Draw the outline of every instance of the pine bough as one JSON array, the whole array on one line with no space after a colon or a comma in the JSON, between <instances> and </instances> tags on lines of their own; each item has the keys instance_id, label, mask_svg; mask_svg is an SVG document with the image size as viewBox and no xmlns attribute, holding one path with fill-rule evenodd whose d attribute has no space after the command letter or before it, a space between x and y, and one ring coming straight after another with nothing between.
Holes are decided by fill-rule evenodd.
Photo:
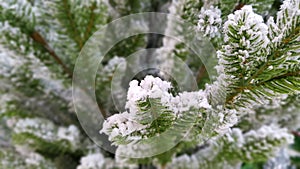
<instances>
[{"instance_id":1,"label":"pine bough","mask_svg":"<svg viewBox=\"0 0 300 169\"><path fill-rule=\"evenodd\" d=\"M227 0L213 1L173 0L169 8L169 12L194 24L195 30L200 32L210 40L217 49L218 63L216 67L218 75L212 84L206 84L205 89L192 92L176 92L174 84L152 76L147 76L141 82L131 81L127 96L126 107L127 111L110 116L104 123L101 132L107 134L111 142L117 147L144 143L171 130L175 131L171 137L184 137L181 141L169 150L161 154L142 159L125 158L126 153L131 154L133 150L127 149L122 155L116 154L115 158L105 157L103 152L84 137L72 115L71 99L68 93L70 89L70 70L74 65L75 57L91 34L110 19L107 13L114 17L129 13L134 6L151 6L143 4L108 1L104 3L98 0L92 1L55 1L35 2L19 0L11 0L0 5L0 22L1 42L6 48L0 56L0 92L13 91L0 97L0 105L7 105L0 108L0 118L5 117L7 125L11 130L13 148L6 148L0 151L0 168L55 168L59 166L82 169L91 168L138 168L138 164L150 164L162 168L225 168L240 168L243 163L265 162L275 156L293 142L293 136L290 131L299 129L300 53L300 0L285 0L274 18L271 10L275 0ZM178 56L187 62L191 60L186 49L179 43L164 36L164 48L156 50L168 68L175 70L171 56ZM98 90L103 92L103 98L107 97L109 83L117 64L126 62L124 58L111 57L104 69L100 72L98 80L101 85ZM181 127L185 125L191 126L188 133L184 130L174 130L174 126ZM173 31L174 24L168 21L166 31ZM139 48L142 44L135 44L132 49ZM165 142L161 144L167 146L173 142ZM53 12L58 19L50 18ZM73 160L80 159L78 164ZM14 51L9 53L7 49ZM58 56L66 56L59 59ZM3 85L7 83L11 86Z\"/></svg>"},{"instance_id":2,"label":"pine bough","mask_svg":"<svg viewBox=\"0 0 300 169\"><path fill-rule=\"evenodd\" d=\"M219 75L216 82L207 86L205 91L177 93L174 97L170 92L171 84L148 75L142 82L132 81L129 88L126 106L128 111L108 118L101 132L106 133L111 141L116 145L128 144L145 140L152 136L160 134L172 127L178 120L186 115L190 115L197 119L193 125L193 129L189 134L180 144L189 144L185 147L195 147L205 143L202 138L210 138L206 147L191 155L184 155L174 158L171 163L166 165L171 168L217 168L238 167L242 162L261 161L268 159L278 148L293 143L293 136L289 134L287 129L281 128L275 125L267 126L263 125L259 128L245 132L238 128L231 128L239 125L239 122L257 106L269 102L286 94L291 95L300 91L299 55L300 25L300 4L298 0L286 0L282 6L275 21L271 16L265 24L262 16L254 13L251 6L246 5L229 16L223 26L224 38L225 43L218 52L219 63L217 67ZM221 17L220 10L211 6L208 10L201 9L198 26L200 31L204 32L204 35L215 38L218 34ZM156 158L160 160L159 154Z\"/></svg>"}]
</instances>

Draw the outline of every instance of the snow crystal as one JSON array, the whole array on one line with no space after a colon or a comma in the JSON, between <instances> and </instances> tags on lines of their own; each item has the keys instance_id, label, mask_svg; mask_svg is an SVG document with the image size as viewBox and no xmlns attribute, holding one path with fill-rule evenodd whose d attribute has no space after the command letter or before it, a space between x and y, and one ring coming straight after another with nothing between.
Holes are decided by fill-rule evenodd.
<instances>
[{"instance_id":1,"label":"snow crystal","mask_svg":"<svg viewBox=\"0 0 300 169\"><path fill-rule=\"evenodd\" d=\"M127 98L127 102L125 108L129 109L129 112L134 114L139 111L138 110L137 101L145 100L147 98L158 98L169 97L170 95L167 91L171 88L171 84L170 82L162 81L160 78L151 76L146 76L145 79L140 82L139 86L138 81L134 80L130 82L129 86L130 86L128 91Z\"/></svg>"},{"instance_id":2,"label":"snow crystal","mask_svg":"<svg viewBox=\"0 0 300 169\"><path fill-rule=\"evenodd\" d=\"M289 168L290 164L291 166L290 156L287 151L287 148L282 148L275 157L269 159L264 165L264 169L282 169Z\"/></svg>"},{"instance_id":3,"label":"snow crystal","mask_svg":"<svg viewBox=\"0 0 300 169\"><path fill-rule=\"evenodd\" d=\"M66 128L67 127L57 127L50 121L45 119L39 118L24 118L22 119L16 119L12 127L13 131L18 134L21 133L30 133L47 141L66 140L70 142L74 149L75 148L80 145L79 144L80 138L80 134L79 130L76 126L72 125Z\"/></svg>"},{"instance_id":4,"label":"snow crystal","mask_svg":"<svg viewBox=\"0 0 300 169\"><path fill-rule=\"evenodd\" d=\"M272 17L269 18L267 22L267 24L270 28L270 37L275 46L275 47L282 42L285 37L286 39L287 32L291 32L290 31L294 24L294 20L293 18L297 17L300 15L300 11L299 7L300 5L300 1L298 0L285 0L281 6L281 9L277 14L276 24L274 21L274 18Z\"/></svg>"},{"instance_id":5,"label":"snow crystal","mask_svg":"<svg viewBox=\"0 0 300 169\"><path fill-rule=\"evenodd\" d=\"M103 155L100 153L96 153L94 154L90 154L81 158L80 163L79 167L78 165L77 168L78 169L98 169L103 167L105 163L105 159Z\"/></svg>"},{"instance_id":6,"label":"snow crystal","mask_svg":"<svg viewBox=\"0 0 300 169\"><path fill-rule=\"evenodd\" d=\"M132 115L127 112L126 112L119 114L115 114L111 116L106 120L104 122L102 130L101 129L100 133L104 133L108 135L109 135L109 140L113 140L115 137L120 136L124 136L122 137L128 136L132 133L136 131L140 131L146 128L147 126L148 125L143 125L139 123L132 119ZM137 140L141 138L132 137L127 138L131 140Z\"/></svg>"},{"instance_id":7,"label":"snow crystal","mask_svg":"<svg viewBox=\"0 0 300 169\"><path fill-rule=\"evenodd\" d=\"M53 123L37 118L26 118L22 119L18 119L14 127L13 126L13 131L16 133L20 133L27 132L32 133L46 140L53 140L54 138L54 130L55 128Z\"/></svg>"},{"instance_id":8,"label":"snow crystal","mask_svg":"<svg viewBox=\"0 0 300 169\"><path fill-rule=\"evenodd\" d=\"M201 90L200 90L196 92L187 92L179 93L178 95L174 97L172 96L168 98L162 98L161 100L162 104L166 105L166 106L176 114L191 110L192 108L196 109L200 109L203 108L207 109L211 108L211 106L208 102L207 97L205 92Z\"/></svg>"},{"instance_id":9,"label":"snow crystal","mask_svg":"<svg viewBox=\"0 0 300 169\"><path fill-rule=\"evenodd\" d=\"M134 80L130 83L130 86L128 92L126 107L129 109L130 113L135 113L139 110L137 105L137 101L145 100L147 98L159 98L164 106L166 106L175 113L187 111L193 108L199 109L200 108L211 108L208 102L206 94L204 91L200 90L196 92L184 92L180 93L176 96L174 96L167 91L172 88L171 83L164 81L159 78L151 76L146 76L146 78L141 81L140 85L138 85L138 81Z\"/></svg>"},{"instance_id":10,"label":"snow crystal","mask_svg":"<svg viewBox=\"0 0 300 169\"><path fill-rule=\"evenodd\" d=\"M272 125L268 126L263 126L259 129L256 131L252 130L245 134L245 138L249 140L258 139L260 140L261 139L280 140L285 140L287 144L292 144L294 140L293 136L290 134L286 128L279 128L279 127L275 125Z\"/></svg>"},{"instance_id":11,"label":"snow crystal","mask_svg":"<svg viewBox=\"0 0 300 169\"><path fill-rule=\"evenodd\" d=\"M281 10L282 11L286 9L291 13L295 13L296 15L300 15L300 8L299 10L300 1L298 0L285 0L281 6L280 8Z\"/></svg>"},{"instance_id":12,"label":"snow crystal","mask_svg":"<svg viewBox=\"0 0 300 169\"><path fill-rule=\"evenodd\" d=\"M259 15L254 13L251 6L247 5L246 5L240 10L238 10L228 16L228 21L224 22L224 26L225 38L224 36L225 41L229 41L228 32L230 31L229 27L237 28L239 27L239 31L238 34L242 35L243 32L247 32L248 34L252 35L252 37L259 38L258 41L265 41L264 46L266 46L268 42L269 41L267 37L268 29L267 25L264 22L263 17ZM243 44L248 47L251 47L245 38L242 43ZM243 25L239 26L239 25L242 21Z\"/></svg>"},{"instance_id":13,"label":"snow crystal","mask_svg":"<svg viewBox=\"0 0 300 169\"><path fill-rule=\"evenodd\" d=\"M212 6L209 7L211 8L205 9L206 8L202 7L200 13L198 17L199 17L197 29L201 32L206 36L213 38L217 36L220 36L220 32L219 30L221 26L222 22L221 15L221 10L216 7Z\"/></svg>"},{"instance_id":14,"label":"snow crystal","mask_svg":"<svg viewBox=\"0 0 300 169\"><path fill-rule=\"evenodd\" d=\"M223 109L223 107L222 106L218 106L217 109L219 109L218 113L217 115L219 124L217 124L215 131L219 133L219 134L223 134L228 132L230 128L231 127L235 125L238 121L237 113L236 110L232 109Z\"/></svg>"},{"instance_id":15,"label":"snow crystal","mask_svg":"<svg viewBox=\"0 0 300 169\"><path fill-rule=\"evenodd\" d=\"M78 145L76 144L79 144L80 138L80 132L79 130L76 126L72 125L71 125L67 128L63 127L59 127L58 130L57 135L58 139L63 139L67 140L72 144L73 144L74 147Z\"/></svg>"},{"instance_id":16,"label":"snow crystal","mask_svg":"<svg viewBox=\"0 0 300 169\"><path fill-rule=\"evenodd\" d=\"M134 80L130 82L127 98L126 107L129 111L120 114L116 114L110 117L104 122L103 127L100 133L104 133L108 135L110 140L114 140L114 138L118 136L127 137L128 140L138 140L142 138L139 136L131 136L131 134L137 131L141 133L145 133L144 129L148 127L148 125L144 125L139 123L136 119L137 114L140 110L138 103L141 101L146 101L147 98L159 99L162 105L168 109L172 111L177 115L183 113L192 109L208 109L212 107L208 102L207 97L205 92L201 90L196 92L186 92L180 93L176 96L174 96L168 92L172 87L170 82L164 81L157 77L150 76L146 76L139 84L138 81Z\"/></svg>"},{"instance_id":17,"label":"snow crystal","mask_svg":"<svg viewBox=\"0 0 300 169\"><path fill-rule=\"evenodd\" d=\"M34 165L35 166L39 166L43 163L45 163L45 160L43 156L33 151L33 150L26 146L22 145L15 145L16 150L20 155L24 157L24 160L26 164L30 166Z\"/></svg>"}]
</instances>

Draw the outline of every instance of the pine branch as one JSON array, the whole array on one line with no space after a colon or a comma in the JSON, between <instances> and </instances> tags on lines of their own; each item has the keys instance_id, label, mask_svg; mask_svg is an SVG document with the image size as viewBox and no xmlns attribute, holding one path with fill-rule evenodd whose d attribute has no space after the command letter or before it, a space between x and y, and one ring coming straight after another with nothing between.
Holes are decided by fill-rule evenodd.
<instances>
[{"instance_id":1,"label":"pine branch","mask_svg":"<svg viewBox=\"0 0 300 169\"><path fill-rule=\"evenodd\" d=\"M60 58L55 52L49 45L45 39L39 32L35 31L32 31L34 32L30 34L30 37L37 43L41 44L46 50L53 58L63 69L66 74L68 74L69 77L72 78L72 73L69 69L63 62Z\"/></svg>"},{"instance_id":2,"label":"pine branch","mask_svg":"<svg viewBox=\"0 0 300 169\"><path fill-rule=\"evenodd\" d=\"M247 54L245 58L239 61L240 58L245 56L240 51L245 49L231 45L223 46L224 51L222 53L224 61L220 61L224 65L226 74L231 75L235 77L229 88L231 89L226 98L226 103L230 105L235 104L239 106L243 106L242 102L249 103L249 100L257 101L257 97L265 97L269 98L278 94L285 93L289 94L300 90L300 85L296 82L299 75L299 63L293 56L297 57L297 49L299 46L297 39L299 36L299 16L293 13L288 15L288 9L283 9L279 15L276 24L271 21L268 21L268 25L270 29L268 33L268 38L273 41L267 44L266 48L262 48L261 45L266 43L266 40L256 35L247 34L235 35L234 34L240 26L230 20L225 24L228 30L227 34L227 38L237 44L235 45L244 45L239 43L242 39L248 38L250 43L254 43L251 49L246 48ZM246 17L240 20L244 25L251 24L246 18L252 16L256 14L247 13L245 12ZM242 56L234 56L225 50L230 49L234 52ZM235 17L240 17L240 12L237 12ZM254 42L261 38L261 42L256 43ZM259 23L253 26L255 28ZM254 62L250 66L250 62ZM279 35L281 30L282 35ZM278 29L279 33L275 31ZM235 57L238 61L235 61Z\"/></svg>"},{"instance_id":3,"label":"pine branch","mask_svg":"<svg viewBox=\"0 0 300 169\"><path fill-rule=\"evenodd\" d=\"M82 150L78 149L79 150L74 150L71 148L71 144L69 141L63 140L56 140L52 142L43 139L31 133L27 132L22 132L24 133L13 134L12 138L15 144L27 144L37 151L38 152L42 154L46 157L53 158L55 158L61 154L67 154L72 156L75 158L77 158L83 155L83 154Z\"/></svg>"},{"instance_id":4,"label":"pine branch","mask_svg":"<svg viewBox=\"0 0 300 169\"><path fill-rule=\"evenodd\" d=\"M96 11L96 9L99 10L105 10L104 6L96 4L98 3L96 2L92 2L92 4L88 7L89 6L84 6L79 9L70 5L74 5L68 0L63 0L62 3L57 3L57 7L58 7L60 13L58 16L58 18L63 26L67 31L63 33L68 34L70 39L74 40L74 41L77 46L79 51L81 50L85 42L93 32L96 25L102 24L105 23L105 15ZM107 114L105 107L103 106L103 102L98 101L98 106L101 113L104 118L106 118ZM85 20L87 20L86 17L88 17L88 21L86 24Z\"/></svg>"},{"instance_id":5,"label":"pine branch","mask_svg":"<svg viewBox=\"0 0 300 169\"><path fill-rule=\"evenodd\" d=\"M30 20L23 15L25 15L24 13L21 17L13 11L11 10L2 10L1 8L0 12L1 12L3 16L2 17L4 18L0 18L0 21L3 22L7 21L14 27L16 27L20 29L20 33L26 35L26 37L30 37L34 42L42 46L50 55L62 68L65 73L71 78L72 77L72 73L69 69L63 62L60 58L50 46L46 39L35 29L36 26L35 17L32 17L31 20ZM14 40L15 37L7 37ZM39 56L41 59L43 62L43 56ZM26 46L26 43L22 45ZM22 11L22 12L26 13L23 11ZM10 35L5 35L8 36ZM20 38L22 37L17 37Z\"/></svg>"},{"instance_id":6,"label":"pine branch","mask_svg":"<svg viewBox=\"0 0 300 169\"><path fill-rule=\"evenodd\" d=\"M78 29L77 30L77 25L74 19L74 15L71 11L71 7L69 2L68 0L64 0L62 1L63 5L63 9L65 9L61 12L65 13L62 15L64 16L66 12L66 14L67 18L66 18L69 23L69 25L65 27L67 28L69 32L73 32L70 37L70 38L74 39L74 40L79 48L80 50L83 46L83 42L80 36L80 33Z\"/></svg>"},{"instance_id":7,"label":"pine branch","mask_svg":"<svg viewBox=\"0 0 300 169\"><path fill-rule=\"evenodd\" d=\"M18 27L21 31L21 33L26 35L26 37L30 37L34 42L36 44L38 44L37 48L41 56L37 56L44 62L45 58L47 59L48 62L48 58L45 57L49 55L43 56L44 52L45 54L44 50L47 52L62 69L68 76L69 79L73 79L72 78L73 73L63 61L61 58L49 44L46 39L46 38L42 36L40 32L38 32L35 28L35 24L33 23L28 24L29 21L24 20L24 16L20 16L16 15L13 11L9 10L2 10L0 11L4 13L0 19L0 20L4 22L4 21L8 20L11 25L15 27ZM66 4L68 0L64 1L66 6L66 8L68 8L69 13L71 26L74 26L75 23L72 16L70 12L70 8L69 4ZM105 118L107 114L105 110L101 105L99 102L99 107L100 111ZM68 30L71 31L77 31L76 36L81 34L78 34L77 28L74 30ZM68 29L68 25L65 25L67 29ZM70 36L70 38L74 38L74 36ZM93 26L92 22L90 26ZM65 20L63 23L66 24ZM33 47L37 46L32 47L35 49L32 50L37 50ZM47 65L50 67L50 64Z\"/></svg>"},{"instance_id":8,"label":"pine branch","mask_svg":"<svg viewBox=\"0 0 300 169\"><path fill-rule=\"evenodd\" d=\"M217 137L214 141L210 140L209 145L199 150L195 153L191 155L184 155L177 157L173 159L172 163L168 164L166 168L191 168L195 169L200 167L205 169L218 168L222 169L233 168L237 167L243 162L262 162L267 160L271 156L273 156L277 149L282 146L292 143L293 139L293 135L287 134L287 129L282 129L275 126L263 126L257 130L252 130L248 132L244 133L239 129L235 128L230 132L222 136Z\"/></svg>"},{"instance_id":9,"label":"pine branch","mask_svg":"<svg viewBox=\"0 0 300 169\"><path fill-rule=\"evenodd\" d=\"M291 131L292 134L297 137L300 137L300 132L296 131Z\"/></svg>"},{"instance_id":10,"label":"pine branch","mask_svg":"<svg viewBox=\"0 0 300 169\"><path fill-rule=\"evenodd\" d=\"M224 18L225 19L229 14L234 12L234 11L242 9L245 5L251 5L254 9L254 11L262 15L264 15L268 14L275 0L222 0L220 1L220 5L222 12L222 18Z\"/></svg>"},{"instance_id":11,"label":"pine branch","mask_svg":"<svg viewBox=\"0 0 300 169\"><path fill-rule=\"evenodd\" d=\"M86 30L84 34L84 41L86 41L89 37L91 33L93 26L94 28L95 15L94 11L96 8L96 4L95 1L92 5L91 7L90 5L90 11L91 13L89 17L89 21L87 25Z\"/></svg>"},{"instance_id":12,"label":"pine branch","mask_svg":"<svg viewBox=\"0 0 300 169\"><path fill-rule=\"evenodd\" d=\"M240 9L244 6L242 5L252 5L254 9L255 12L259 14L264 16L268 14L275 0L240 0L240 4L241 4L238 9L236 6L236 10Z\"/></svg>"},{"instance_id":13,"label":"pine branch","mask_svg":"<svg viewBox=\"0 0 300 169\"><path fill-rule=\"evenodd\" d=\"M278 57L282 56L283 53L281 51L284 49L288 48L288 45L290 41L290 39L292 39L296 37L300 36L300 26L299 26L294 29L293 30L286 38L281 41L281 45L277 47L277 49L268 56L267 62L264 63L258 70L255 74L246 81L246 85L250 83L253 79L257 78L258 76L264 72L264 70L268 68L268 66L273 65L269 63ZM284 52L286 52L285 50Z\"/></svg>"},{"instance_id":14,"label":"pine branch","mask_svg":"<svg viewBox=\"0 0 300 169\"><path fill-rule=\"evenodd\" d=\"M201 80L206 74L206 68L203 64L199 69L197 75L197 77L196 80L198 84Z\"/></svg>"},{"instance_id":15,"label":"pine branch","mask_svg":"<svg viewBox=\"0 0 300 169\"><path fill-rule=\"evenodd\" d=\"M27 153L17 151L11 147L7 148L2 148L0 151L0 157L1 161L0 164L0 168L14 169L15 168L22 169L26 168L35 169L51 169L58 168L48 159L46 159L40 155L40 154L33 151L31 151L25 152ZM33 159L32 156L37 157L33 160L40 159L32 163L28 162L28 161Z\"/></svg>"},{"instance_id":16,"label":"pine branch","mask_svg":"<svg viewBox=\"0 0 300 169\"><path fill-rule=\"evenodd\" d=\"M228 14L232 13L235 9L240 8L241 4L240 5L239 0L221 0L220 3L220 8L222 12L222 18L224 19L226 18Z\"/></svg>"}]
</instances>

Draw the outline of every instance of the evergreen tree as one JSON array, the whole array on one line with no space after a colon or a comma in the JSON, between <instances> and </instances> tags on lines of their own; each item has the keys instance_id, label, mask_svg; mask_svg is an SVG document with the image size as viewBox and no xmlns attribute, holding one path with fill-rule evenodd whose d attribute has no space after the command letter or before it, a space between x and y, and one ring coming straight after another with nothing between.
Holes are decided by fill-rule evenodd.
<instances>
[{"instance_id":1,"label":"evergreen tree","mask_svg":"<svg viewBox=\"0 0 300 169\"><path fill-rule=\"evenodd\" d=\"M300 168L300 107L299 102L300 78L300 0L151 0L144 1L130 0L83 0L4 0L0 5L0 121L0 168L46 168L77 169L120 168L178 168L182 169L243 168ZM72 100L72 79L77 57L87 41L96 31L112 21L121 17L140 12L159 12L168 13L191 24L187 25L176 24L171 18L165 23L164 32L176 31L180 37L187 29L202 35L196 38L208 39L216 50L216 54L201 49L209 61L216 55L217 63L202 60L184 43L165 36L153 34L132 36L119 42L107 53L96 74L95 93L99 108L105 120L99 133L107 136L110 143L116 147L116 154L101 149L87 135L77 119ZM127 58L137 50L155 48L153 52L164 68L174 72L172 77L165 75L159 70L144 70L133 77L126 77L131 83L115 85L127 91L126 99L118 102L124 104L121 112L115 107L111 87L115 89L113 80L118 71L131 72L130 63ZM182 91L180 84L189 81L190 76L180 70L176 58L186 64L191 71L191 76L195 77L198 91ZM116 30L109 30L110 36L116 36L120 33ZM215 72L208 70L208 62L212 68ZM120 65L128 66L121 70ZM107 38L104 44L112 40ZM185 80L178 82L176 78Z\"/></svg>"}]
</instances>

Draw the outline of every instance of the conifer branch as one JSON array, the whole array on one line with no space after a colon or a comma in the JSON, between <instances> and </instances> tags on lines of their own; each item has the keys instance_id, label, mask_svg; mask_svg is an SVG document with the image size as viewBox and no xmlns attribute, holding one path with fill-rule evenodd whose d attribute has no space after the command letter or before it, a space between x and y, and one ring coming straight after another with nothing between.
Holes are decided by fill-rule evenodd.
<instances>
[{"instance_id":1,"label":"conifer branch","mask_svg":"<svg viewBox=\"0 0 300 169\"><path fill-rule=\"evenodd\" d=\"M300 137L300 132L296 131L291 131L291 133L295 136Z\"/></svg>"},{"instance_id":2,"label":"conifer branch","mask_svg":"<svg viewBox=\"0 0 300 169\"><path fill-rule=\"evenodd\" d=\"M71 8L69 3L68 0L63 0L63 6L67 15L67 18L70 24L72 30L68 30L70 31L74 31L74 35L73 36L75 37L69 37L71 38L75 39L74 40L77 44L80 50L83 46L83 43L81 38L80 37L80 33L77 28L76 22L74 21L74 17L72 13L70 8Z\"/></svg>"},{"instance_id":3,"label":"conifer branch","mask_svg":"<svg viewBox=\"0 0 300 169\"><path fill-rule=\"evenodd\" d=\"M89 21L84 34L84 41L86 41L89 37L91 32L94 25L95 15L94 11L96 8L96 3L93 3L91 7L90 5L90 9L91 15L90 13Z\"/></svg>"},{"instance_id":4,"label":"conifer branch","mask_svg":"<svg viewBox=\"0 0 300 169\"><path fill-rule=\"evenodd\" d=\"M238 77L242 79L236 81L232 88L232 92L228 95L226 99L226 103L233 103L235 98L246 90L249 90L254 93L256 92L255 90L265 85L266 89L274 90L273 93L281 93L284 91L287 92L287 89L293 88L294 89L296 85L295 83L291 82L291 85L286 82L283 84L277 80L292 77L298 77L300 71L295 70L291 70L287 73L283 73L287 70L282 70L278 64L289 65L288 61L290 53L288 52L295 52L292 46L298 43L294 41L299 37L299 24L297 16L295 16L296 21L292 23L287 24L281 28L284 31L288 30L287 32L283 32L284 34L282 38L277 42L271 42L267 45L267 50L258 48L258 49L255 53L260 51L260 55L265 57L266 59L256 66L257 68L254 67L255 71L250 72L249 70L243 70L241 74L240 73ZM280 26L281 20L277 20L277 23L272 25L272 20L269 21L271 24L269 29L268 38L271 40L275 29L276 25ZM230 24L228 36L233 40L235 39L230 29L235 29ZM289 21L288 15L283 14L279 16L282 19ZM270 67L275 67L274 73L267 69ZM264 89L262 89L265 94L274 95ZM247 72L249 77L245 81L244 79ZM241 63L242 65L248 63L246 58L245 61ZM225 59L229 59L228 54L227 54ZM270 54L266 52L270 49ZM283 91L279 92L279 88L283 90ZM249 53L254 57L253 53ZM233 74L233 72L229 72L227 73ZM269 73L271 75L264 76ZM271 87L275 84L276 86ZM261 45L264 43L262 41Z\"/></svg>"},{"instance_id":5,"label":"conifer branch","mask_svg":"<svg viewBox=\"0 0 300 169\"><path fill-rule=\"evenodd\" d=\"M279 0L217 0L196 2L192 0L172 0L169 9L169 13L197 25L197 30L210 39L216 49L219 63L216 67L218 75L214 84L205 84L205 89L197 91L181 91L181 78L186 79L183 71L178 70L172 56L179 57L188 64L195 75L199 87L210 80L205 66L193 59L193 54L182 44L166 38L159 54L163 67L175 71L170 82L151 76L146 76L142 81L134 80L130 82L126 98L127 78L112 82L112 77L118 72L125 72L129 64L124 57L143 46L148 41L142 36L119 43L109 53L109 60L97 74L95 92L97 106L105 120L99 124L98 117L86 122L91 129L101 129L100 133L106 134L104 144L109 143L116 147L116 156L112 157L93 147L84 131L80 129L71 106L70 87L72 79L72 69L78 53L95 30L112 18L146 9L163 9L160 3L134 1L122 3L115 0L104 3L98 0L84 1L64 0L27 2L23 0L9 0L0 4L0 35L2 32L4 43L14 51L11 58L9 52L2 52L0 46L0 61L1 81L11 83L0 89L4 96L0 98L0 105L5 108L0 108L0 116L8 120L7 126L11 131L13 144L9 145L16 150L0 150L0 168L132 168L155 167L165 169L188 168L197 169L226 168L245 168L244 164L259 163L265 166L271 161L276 161L273 166L284 165L292 165L273 158L282 147L293 148L299 137L300 61L299 51L300 29L300 0L284 0L275 20L271 16L266 23L266 18L279 9L273 5ZM111 97L111 82L114 86L116 99L127 98L118 106L125 104L124 110L118 114ZM189 29L183 29L170 18L164 32L177 31L179 36ZM54 79L50 77L53 73L64 74ZM28 56L22 61L15 53L21 56ZM6 93L13 95L13 98L7 97ZM160 75L167 81L168 76ZM291 157L283 157L292 161ZM9 91L16 90L17 94Z\"/></svg>"},{"instance_id":6,"label":"conifer branch","mask_svg":"<svg viewBox=\"0 0 300 169\"><path fill-rule=\"evenodd\" d=\"M64 71L70 78L72 77L72 73L69 69L63 62L60 58L55 52L49 45L45 39L39 32L35 31L32 31L34 32L30 34L30 37L36 42L42 45L50 55L51 56L52 56L57 63L62 67Z\"/></svg>"},{"instance_id":7,"label":"conifer branch","mask_svg":"<svg viewBox=\"0 0 300 169\"><path fill-rule=\"evenodd\" d=\"M197 74L197 78L196 79L197 83L199 83L203 77L204 77L206 73L206 69L204 65L202 65L199 69Z\"/></svg>"}]
</instances>

